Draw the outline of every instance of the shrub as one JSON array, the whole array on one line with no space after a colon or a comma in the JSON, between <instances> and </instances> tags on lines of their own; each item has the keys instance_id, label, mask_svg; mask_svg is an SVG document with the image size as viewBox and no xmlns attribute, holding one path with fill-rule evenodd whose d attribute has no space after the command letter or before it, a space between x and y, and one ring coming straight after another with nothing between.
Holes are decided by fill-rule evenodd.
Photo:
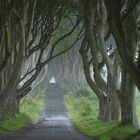
<instances>
[{"instance_id":1,"label":"shrub","mask_svg":"<svg viewBox=\"0 0 140 140\"><path fill-rule=\"evenodd\" d=\"M82 132L87 135L97 137L101 140L123 140L130 135L136 133L136 130L134 129L130 126L120 126L118 122L112 122L108 123L102 122L97 119L98 115L98 100L90 101L92 100L88 97L85 97L75 98L75 94L72 93L65 96L65 103L72 117L71 117L73 121L75 126ZM91 112L85 111L86 113L83 112L84 108L83 110L84 107L87 109L84 110L90 110L87 108L89 107L91 107L92 111ZM139 136L131 140L140 140L140 136ZM88 107L86 107L85 103L88 104L89 104ZM80 112L84 113L84 116L80 114L82 113ZM139 100L137 99L138 100L137 102L139 103ZM88 103L87 102L88 99ZM93 107L94 105L94 109ZM85 105L82 105L83 104Z\"/></svg>"},{"instance_id":2,"label":"shrub","mask_svg":"<svg viewBox=\"0 0 140 140\"><path fill-rule=\"evenodd\" d=\"M82 88L81 88L75 92L75 97L77 98L78 97L82 97L82 96L86 97L90 95L91 94L88 89L89 88L84 88L86 87Z\"/></svg>"},{"instance_id":3,"label":"shrub","mask_svg":"<svg viewBox=\"0 0 140 140\"><path fill-rule=\"evenodd\" d=\"M38 98L34 99L30 98L25 98L21 100L20 105L20 113L19 113L14 116L9 116L8 114L2 122L0 122L0 134L2 135L7 133L11 131L15 131L23 127L24 127L29 124L33 124L37 123L40 117L40 113L43 111L44 107L44 103L43 96L42 98Z\"/></svg>"},{"instance_id":4,"label":"shrub","mask_svg":"<svg viewBox=\"0 0 140 140\"><path fill-rule=\"evenodd\" d=\"M83 97L76 99L76 106L79 110L81 115L84 116L85 115L89 115L92 111L92 107L91 103L87 97Z\"/></svg>"}]
</instances>

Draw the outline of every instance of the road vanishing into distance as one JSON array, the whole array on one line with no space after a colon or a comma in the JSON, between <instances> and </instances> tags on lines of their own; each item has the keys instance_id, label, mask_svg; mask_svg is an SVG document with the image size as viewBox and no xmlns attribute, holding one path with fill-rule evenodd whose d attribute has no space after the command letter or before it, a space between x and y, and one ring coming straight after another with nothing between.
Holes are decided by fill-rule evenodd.
<instances>
[{"instance_id":1,"label":"road vanishing into distance","mask_svg":"<svg viewBox=\"0 0 140 140\"><path fill-rule=\"evenodd\" d=\"M88 137L79 132L78 130L74 128L67 110L64 104L64 100L63 98L65 93L59 85L55 83L49 85L47 92L46 106L45 110L41 115L40 121L35 125L31 126L28 127L19 131L20 132L13 133L8 136L4 137L0 137L0 140L97 140L97 138Z\"/></svg>"}]
</instances>

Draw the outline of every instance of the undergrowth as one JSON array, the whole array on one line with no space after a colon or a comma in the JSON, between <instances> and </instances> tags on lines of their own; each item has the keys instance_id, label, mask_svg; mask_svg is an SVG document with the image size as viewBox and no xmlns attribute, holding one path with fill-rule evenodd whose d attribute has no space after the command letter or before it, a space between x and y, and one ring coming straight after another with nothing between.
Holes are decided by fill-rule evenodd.
<instances>
[{"instance_id":1,"label":"undergrowth","mask_svg":"<svg viewBox=\"0 0 140 140\"><path fill-rule=\"evenodd\" d=\"M119 122L114 122L108 123L102 122L97 119L98 117L98 101L93 92L92 94L91 91L83 90L87 91L88 95L85 96L85 92L82 92L79 94L79 91L74 93L71 93L65 96L65 103L70 113L75 126L82 132L87 135L97 137L101 140L123 140L136 131L130 126L123 126L119 125ZM82 93L84 94L84 96L81 94ZM81 91L81 89L79 90ZM78 93L79 95L77 95Z\"/></svg>"},{"instance_id":2,"label":"undergrowth","mask_svg":"<svg viewBox=\"0 0 140 140\"><path fill-rule=\"evenodd\" d=\"M5 116L4 120L1 122L0 123L0 134L3 135L13 131L15 131L26 126L30 124L34 124L37 123L40 117L40 113L43 111L44 107L44 98L42 95L34 98L28 97L22 99L20 103L20 112L18 113L14 116L8 116L10 115Z\"/></svg>"}]
</instances>

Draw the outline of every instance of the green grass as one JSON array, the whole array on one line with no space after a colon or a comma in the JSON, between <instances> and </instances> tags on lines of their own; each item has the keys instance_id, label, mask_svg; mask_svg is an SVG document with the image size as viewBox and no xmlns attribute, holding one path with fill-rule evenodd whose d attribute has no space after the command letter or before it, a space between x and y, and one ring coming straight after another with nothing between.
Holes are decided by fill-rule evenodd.
<instances>
[{"instance_id":1,"label":"green grass","mask_svg":"<svg viewBox=\"0 0 140 140\"><path fill-rule=\"evenodd\" d=\"M120 126L118 122L106 123L102 122L97 119L98 115L98 102L96 98L94 98L94 95L89 95L89 97L87 99L91 106L92 106L92 109L88 114L84 115L80 115L83 113L81 113L84 109L85 108L81 108L81 105L79 101L81 100L81 97L78 97L78 98L73 94L75 93L71 93L65 96L65 103L70 113L75 126L82 132L86 134L86 135L93 136L100 138L100 140L112 140L110 139L117 140L121 140L125 139L129 135L135 132L135 130L130 126Z\"/></svg>"},{"instance_id":2,"label":"green grass","mask_svg":"<svg viewBox=\"0 0 140 140\"><path fill-rule=\"evenodd\" d=\"M1 122L0 123L0 134L3 135L8 133L12 131L15 131L26 126L30 124L34 124L37 123L40 117L40 113L43 111L44 107L44 101L43 97L39 97L32 99L30 96L29 98L25 98L21 100L20 107L20 113L16 114L14 117L8 116L6 116L4 120Z\"/></svg>"}]
</instances>

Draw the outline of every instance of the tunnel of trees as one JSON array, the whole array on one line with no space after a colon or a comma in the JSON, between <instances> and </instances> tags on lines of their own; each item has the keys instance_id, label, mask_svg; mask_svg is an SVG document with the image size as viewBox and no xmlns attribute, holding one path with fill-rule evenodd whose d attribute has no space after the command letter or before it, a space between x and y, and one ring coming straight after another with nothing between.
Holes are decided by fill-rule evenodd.
<instances>
[{"instance_id":1,"label":"tunnel of trees","mask_svg":"<svg viewBox=\"0 0 140 140\"><path fill-rule=\"evenodd\" d=\"M124 125L130 124L135 128L139 128L139 126L135 109L135 91L136 87L140 91L140 0L58 0L1 0L0 3L0 120L2 120L7 113L13 116L20 111L20 100L27 95L35 92L37 88L44 79L48 77L54 76L57 81L65 83L74 90L84 84L88 84L98 98L99 106L98 119L104 122L119 121Z\"/></svg>"}]
</instances>

